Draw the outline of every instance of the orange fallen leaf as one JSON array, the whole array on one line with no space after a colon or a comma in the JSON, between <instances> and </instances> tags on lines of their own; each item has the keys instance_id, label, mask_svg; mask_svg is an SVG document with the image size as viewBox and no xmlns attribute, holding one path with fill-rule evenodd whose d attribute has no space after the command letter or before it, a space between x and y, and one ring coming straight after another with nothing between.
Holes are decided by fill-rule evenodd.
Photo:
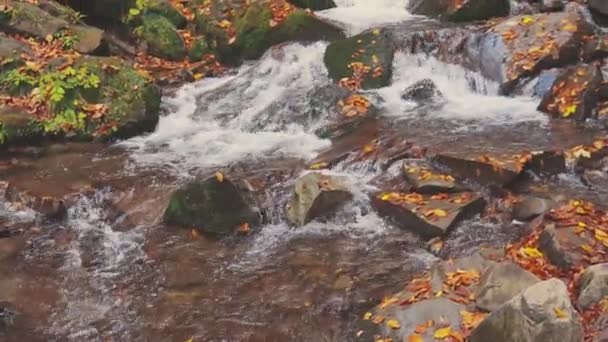
<instances>
[{"instance_id":1,"label":"orange fallen leaf","mask_svg":"<svg viewBox=\"0 0 608 342\"><path fill-rule=\"evenodd\" d=\"M215 173L215 176L218 182L223 182L224 178L224 177L223 173L222 173L218 171L218 172Z\"/></svg>"}]
</instances>

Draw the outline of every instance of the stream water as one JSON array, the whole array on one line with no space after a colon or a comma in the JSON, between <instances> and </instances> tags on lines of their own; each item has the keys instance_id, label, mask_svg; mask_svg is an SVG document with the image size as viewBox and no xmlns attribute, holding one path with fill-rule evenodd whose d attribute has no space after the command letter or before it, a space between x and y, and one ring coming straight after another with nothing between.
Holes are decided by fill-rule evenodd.
<instances>
[{"instance_id":1,"label":"stream water","mask_svg":"<svg viewBox=\"0 0 608 342\"><path fill-rule=\"evenodd\" d=\"M374 188L372 179L384 172L374 165L363 163L337 165L332 172L346 176L356 199L328 223L313 222L299 229L290 228L279 215L293 181L301 173L302 165L333 145L313 133L329 121L329 105L312 108L310 95L330 83L323 63L324 41L309 45L289 44L271 49L261 60L245 64L228 75L186 85L164 100L165 113L155 132L108 147L84 149L75 154L55 154L37 161L32 172L17 172L11 176L15 181L29 182L30 187L60 194L88 185L92 190L73 198L65 223L45 224L24 208L0 206L0 223L25 226L38 233L27 242L0 239L0 255L9 255L8 262L0 263L0 301L11 301L19 310L12 336L0 336L12 341L187 341L334 341L352 341L355 319L386 295L398 290L417 272L428 268L436 259L418 238L386 223L371 210L367 193ZM567 139L590 139L572 126L552 123L535 110L538 98L498 96L498 86L475 73L427 57L398 53L394 63L394 79L390 87L367 92L380 109L380 120L390 125L392 130L432 150L485 151L505 152L560 147ZM220 169L267 173L277 177L265 191L266 200L273 209L269 223L250 236L224 242L192 237L188 231L167 230L160 219L170 193L190 178ZM420 19L405 10L406 0L338 0L338 7L317 14L340 25L351 35L378 25ZM500 244L516 234L515 228L476 219L463 224L446 239L457 255L482 244ZM401 90L425 77L433 80L447 101L443 110L421 113L414 104L400 99ZM605 198L605 194L590 194L585 187L565 176L559 179L561 192ZM17 256L9 254L15 243L27 244Z\"/></svg>"}]
</instances>

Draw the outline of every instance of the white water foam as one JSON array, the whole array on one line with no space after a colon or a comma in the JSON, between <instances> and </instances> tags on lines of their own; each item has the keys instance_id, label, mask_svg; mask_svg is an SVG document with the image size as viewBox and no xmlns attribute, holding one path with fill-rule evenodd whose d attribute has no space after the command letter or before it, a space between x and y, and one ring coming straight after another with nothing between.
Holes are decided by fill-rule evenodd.
<instances>
[{"instance_id":1,"label":"white water foam","mask_svg":"<svg viewBox=\"0 0 608 342\"><path fill-rule=\"evenodd\" d=\"M315 13L320 17L335 23L344 28L349 35L354 35L371 28L385 24L398 23L415 17L406 10L408 0L335 0L337 7Z\"/></svg>"},{"instance_id":2,"label":"white water foam","mask_svg":"<svg viewBox=\"0 0 608 342\"><path fill-rule=\"evenodd\" d=\"M467 70L460 66L441 62L434 58L423 55L411 55L399 52L395 55L392 85L376 91L381 98L385 115L397 118L414 118L419 116L416 103L405 101L400 97L403 90L418 81L425 79L431 79L441 92L446 102L440 109L431 111L428 115L433 118L467 122L476 121L484 125L499 125L533 121L538 122L547 122L547 117L536 110L538 100L531 97L506 97L498 95L498 84L485 78L478 73Z\"/></svg>"},{"instance_id":3,"label":"white water foam","mask_svg":"<svg viewBox=\"0 0 608 342\"><path fill-rule=\"evenodd\" d=\"M130 140L125 144L138 149L133 155L136 161L143 163L179 164L180 170L185 166L200 167L222 165L249 158L280 157L299 157L307 159L314 157L317 151L328 146L330 142L319 138L312 133L325 119L296 118L302 108L309 106L308 90L329 82L322 60L326 44L321 42L307 46L293 44L276 48L266 54L259 62L242 66L236 75L217 79L210 79L182 87L174 98L165 99L175 112L161 119L156 131L151 135Z\"/></svg>"}]
</instances>

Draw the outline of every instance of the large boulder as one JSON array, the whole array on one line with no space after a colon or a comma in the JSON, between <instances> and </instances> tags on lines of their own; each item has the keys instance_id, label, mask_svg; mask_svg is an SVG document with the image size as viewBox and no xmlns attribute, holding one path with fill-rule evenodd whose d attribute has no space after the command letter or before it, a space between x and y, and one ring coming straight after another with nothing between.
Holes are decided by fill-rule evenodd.
<instances>
[{"instance_id":1,"label":"large boulder","mask_svg":"<svg viewBox=\"0 0 608 342\"><path fill-rule=\"evenodd\" d=\"M13 32L44 39L48 36L53 36L63 29L67 28L70 24L65 20L55 17L38 7L28 3L13 1L11 6L5 15L0 15L0 25L4 31Z\"/></svg>"},{"instance_id":2,"label":"large boulder","mask_svg":"<svg viewBox=\"0 0 608 342\"><path fill-rule=\"evenodd\" d=\"M392 67L394 51L387 36L380 30L377 29L372 31L364 33L345 39L334 42L327 47L324 57L324 62L326 66L330 77L336 82L345 81L344 85L350 87L367 89L383 87L389 85L392 75Z\"/></svg>"},{"instance_id":3,"label":"large boulder","mask_svg":"<svg viewBox=\"0 0 608 342\"><path fill-rule=\"evenodd\" d=\"M511 93L519 82L544 70L568 65L578 60L581 48L586 36L593 35L593 29L581 12L576 10L570 10L563 12L538 14L529 16L516 16L500 22L491 27L484 33L468 40L467 45L467 54L471 63L479 68L485 76L501 84L502 92Z\"/></svg>"},{"instance_id":4,"label":"large boulder","mask_svg":"<svg viewBox=\"0 0 608 342\"><path fill-rule=\"evenodd\" d=\"M588 308L598 303L608 295L608 263L603 263L590 266L584 272L580 279L578 299L577 301L579 306L584 309Z\"/></svg>"},{"instance_id":5,"label":"large boulder","mask_svg":"<svg viewBox=\"0 0 608 342\"><path fill-rule=\"evenodd\" d=\"M193 228L212 236L223 236L233 234L242 224L256 225L260 219L248 204L238 188L229 180L222 175L209 178L205 180L196 180L187 184L173 193L164 215L164 221L170 225L186 228Z\"/></svg>"},{"instance_id":6,"label":"large boulder","mask_svg":"<svg viewBox=\"0 0 608 342\"><path fill-rule=\"evenodd\" d=\"M500 307L486 318L478 327L473 330L469 338L469 342L503 341L508 342L579 342L583 340L583 329L578 314L571 304L567 287L561 280L553 278L533 285Z\"/></svg>"},{"instance_id":7,"label":"large boulder","mask_svg":"<svg viewBox=\"0 0 608 342\"><path fill-rule=\"evenodd\" d=\"M174 60L181 60L185 58L187 52L185 42L173 24L166 18L160 15L153 13L143 15L142 22L141 38L148 44L148 49L149 53L158 57Z\"/></svg>"},{"instance_id":8,"label":"large boulder","mask_svg":"<svg viewBox=\"0 0 608 342\"><path fill-rule=\"evenodd\" d=\"M506 0L467 0L463 1L445 0L413 0L408 3L408 9L411 13L437 17L439 17L445 20L458 22L467 21L483 20L495 17L507 16L510 11L510 1Z\"/></svg>"},{"instance_id":9,"label":"large boulder","mask_svg":"<svg viewBox=\"0 0 608 342\"><path fill-rule=\"evenodd\" d=\"M318 11L336 7L334 0L290 0L289 2L298 7L306 9L310 9L314 11Z\"/></svg>"},{"instance_id":10,"label":"large boulder","mask_svg":"<svg viewBox=\"0 0 608 342\"><path fill-rule=\"evenodd\" d=\"M31 143L39 140L42 135L42 132L40 128L35 122L34 118L28 113L24 109L16 107L0 106L0 146L5 145L22 143L27 142Z\"/></svg>"},{"instance_id":11,"label":"large boulder","mask_svg":"<svg viewBox=\"0 0 608 342\"><path fill-rule=\"evenodd\" d=\"M327 175L317 172L312 172L296 180L294 192L287 206L287 217L292 224L301 226L315 219L333 214L333 212L352 198L352 194L348 189L346 185L346 178Z\"/></svg>"},{"instance_id":12,"label":"large boulder","mask_svg":"<svg viewBox=\"0 0 608 342\"><path fill-rule=\"evenodd\" d=\"M549 92L546 93L538 108L539 110L550 114L558 118L567 118L579 121L583 121L597 115L598 104L600 99L598 93L603 81L602 72L598 66L589 64L581 64L564 69L554 82Z\"/></svg>"},{"instance_id":13,"label":"large boulder","mask_svg":"<svg viewBox=\"0 0 608 342\"><path fill-rule=\"evenodd\" d=\"M588 7L592 10L590 11L596 12L600 14L608 16L608 2L607 2L603 0L589 0L587 1Z\"/></svg>"},{"instance_id":14,"label":"large boulder","mask_svg":"<svg viewBox=\"0 0 608 342\"><path fill-rule=\"evenodd\" d=\"M547 212L555 206L555 202L549 199L542 198L536 197L526 197L526 198L518 202L514 205L512 214L514 219L521 221L526 221L530 220Z\"/></svg>"},{"instance_id":15,"label":"large boulder","mask_svg":"<svg viewBox=\"0 0 608 342\"><path fill-rule=\"evenodd\" d=\"M240 59L256 59L260 57L271 47L278 44L291 41L296 42L312 42L322 40L332 41L344 37L344 33L340 29L333 25L323 21L303 10L295 10L282 22L275 26L271 26L272 15L270 9L264 5L255 4L249 7L245 13L235 24L236 32L235 51L238 55Z\"/></svg>"},{"instance_id":16,"label":"large boulder","mask_svg":"<svg viewBox=\"0 0 608 342\"><path fill-rule=\"evenodd\" d=\"M541 281L538 277L516 265L510 262L501 262L491 266L482 274L478 288L475 297L476 306L480 309L491 312L495 310L527 288Z\"/></svg>"}]
</instances>

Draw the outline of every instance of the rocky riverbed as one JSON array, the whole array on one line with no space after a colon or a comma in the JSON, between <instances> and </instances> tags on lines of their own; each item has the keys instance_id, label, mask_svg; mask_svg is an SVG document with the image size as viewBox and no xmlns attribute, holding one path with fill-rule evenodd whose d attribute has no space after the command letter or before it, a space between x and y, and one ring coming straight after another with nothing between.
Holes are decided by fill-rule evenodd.
<instances>
[{"instance_id":1,"label":"rocky riverbed","mask_svg":"<svg viewBox=\"0 0 608 342\"><path fill-rule=\"evenodd\" d=\"M601 1L416 0L185 1L9 1L0 10L0 260L0 340L13 341L490 341L605 341L608 337L608 213L607 63L608 11Z\"/></svg>"}]
</instances>

